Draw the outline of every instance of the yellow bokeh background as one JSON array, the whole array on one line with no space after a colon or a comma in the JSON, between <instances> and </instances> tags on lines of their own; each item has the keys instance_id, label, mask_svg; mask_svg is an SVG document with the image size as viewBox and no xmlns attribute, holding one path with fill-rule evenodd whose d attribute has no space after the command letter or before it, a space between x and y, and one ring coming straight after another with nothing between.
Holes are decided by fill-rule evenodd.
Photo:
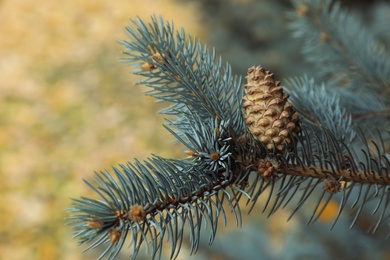
<instances>
[{"instance_id":1,"label":"yellow bokeh background","mask_svg":"<svg viewBox=\"0 0 390 260\"><path fill-rule=\"evenodd\" d=\"M115 41L126 40L123 28L131 18L140 17L148 21L152 14L161 15L166 19L175 21L176 26L184 26L189 33L202 39L202 26L196 3L170 0L86 1L50 1L2 0L0 4L0 159L0 259L91 259L94 253L80 254L82 248L77 246L77 241L71 239L72 231L64 222L67 215L66 208L70 207L70 197L93 195L81 179L92 179L94 170L99 171L137 158L145 159L151 152L162 156L181 156L181 146L172 145L172 139L162 126L163 120L156 112L163 107L150 97L142 95L145 88L133 84L139 79L129 74L131 69L118 61L122 56L122 46Z\"/></svg>"}]
</instances>

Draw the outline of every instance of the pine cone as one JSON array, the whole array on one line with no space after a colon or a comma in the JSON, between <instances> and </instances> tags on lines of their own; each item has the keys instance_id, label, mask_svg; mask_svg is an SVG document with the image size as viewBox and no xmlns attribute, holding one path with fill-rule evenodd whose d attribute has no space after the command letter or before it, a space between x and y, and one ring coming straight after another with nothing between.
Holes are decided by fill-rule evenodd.
<instances>
[{"instance_id":1,"label":"pine cone","mask_svg":"<svg viewBox=\"0 0 390 260\"><path fill-rule=\"evenodd\" d=\"M245 95L243 99L244 117L247 125L253 136L264 144L268 150L277 153L282 153L286 147L291 147L293 142L289 133L296 136L300 131L298 114L294 109L291 103L287 101L289 95L283 92L280 82L274 80L274 75L260 66L254 67L248 68L247 83L245 86Z\"/></svg>"}]
</instances>

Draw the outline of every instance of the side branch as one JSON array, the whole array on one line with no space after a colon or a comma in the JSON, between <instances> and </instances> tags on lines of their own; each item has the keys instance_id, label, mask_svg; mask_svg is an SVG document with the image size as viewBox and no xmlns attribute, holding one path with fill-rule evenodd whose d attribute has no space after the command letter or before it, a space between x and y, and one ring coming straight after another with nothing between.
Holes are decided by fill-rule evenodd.
<instances>
[{"instance_id":1,"label":"side branch","mask_svg":"<svg viewBox=\"0 0 390 260\"><path fill-rule=\"evenodd\" d=\"M159 211L168 209L172 207L179 208L181 204L194 203L198 200L206 196L208 197L218 192L218 191L226 189L230 185L232 184L232 180L225 179L221 179L204 185L191 193L181 195L176 198L172 197L164 201L155 203L157 204L146 206L145 211L147 215L152 215Z\"/></svg>"}]
</instances>

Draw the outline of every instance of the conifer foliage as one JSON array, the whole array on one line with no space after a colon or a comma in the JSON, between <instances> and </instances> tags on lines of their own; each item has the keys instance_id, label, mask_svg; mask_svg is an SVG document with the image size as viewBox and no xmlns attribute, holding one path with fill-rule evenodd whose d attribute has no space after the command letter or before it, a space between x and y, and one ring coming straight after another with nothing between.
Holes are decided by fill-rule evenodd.
<instances>
[{"instance_id":1,"label":"conifer foliage","mask_svg":"<svg viewBox=\"0 0 390 260\"><path fill-rule=\"evenodd\" d=\"M121 42L126 51L124 61L134 67L133 73L145 77L140 83L150 88L148 94L159 100L168 101L170 105L161 112L174 118L165 124L165 128L188 149L189 159L172 159L155 156L143 162L137 161L95 174L93 181L84 181L96 194L97 198L74 198L68 221L74 229L74 236L81 244L88 243L87 250L106 246L100 258L114 259L124 246L130 245L129 256L135 258L143 244L152 258L160 258L163 247L170 244L170 258L176 258L184 239L188 234L191 253L195 253L199 245L201 232L205 232L204 225L209 227L209 244L217 234L217 222L221 217L226 224L227 214L233 214L237 225L241 225L240 200L246 200L251 210L262 194L265 198L264 211L270 216L279 209L290 206L293 215L304 205L313 211L308 223L315 222L332 199L338 201L339 209L335 221L346 211L352 212L351 227L361 217L367 204L372 206L372 234L389 225L390 209L390 162L386 153L387 133L380 126L375 131L369 120L372 115L378 120L388 118L388 104L381 96L388 96L390 92L390 70L389 59L367 31L361 31L354 18L329 1L296 1L296 12L290 14L295 34L306 39L305 53L310 61L322 66L318 77L326 82L319 85L306 76L287 80L285 89L274 79L274 75L257 65L248 70L248 85L244 88L239 77L233 76L229 65L217 58L214 50L210 50L185 33L183 29L176 31L172 23L153 16L150 24L136 18L126 29L130 40ZM355 101L362 100L361 92L355 90L364 90L368 98L358 107ZM348 33L350 38L343 36L348 25L353 25ZM318 202L313 205L304 204L309 198ZM352 47L348 46L354 39L358 41ZM334 27L325 19L333 19Z\"/></svg>"}]
</instances>

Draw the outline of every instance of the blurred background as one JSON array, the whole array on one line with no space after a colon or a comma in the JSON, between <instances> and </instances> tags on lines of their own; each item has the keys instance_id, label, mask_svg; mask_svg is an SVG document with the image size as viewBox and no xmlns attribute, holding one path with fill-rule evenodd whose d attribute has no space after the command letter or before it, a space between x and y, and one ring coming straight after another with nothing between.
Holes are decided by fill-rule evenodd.
<instances>
[{"instance_id":1,"label":"blurred background","mask_svg":"<svg viewBox=\"0 0 390 260\"><path fill-rule=\"evenodd\" d=\"M138 16L148 21L152 13L175 22L176 27L184 27L185 31L211 46L216 46L218 54L232 64L234 73L243 75L249 66L261 64L274 72L279 79L310 72L310 67L302 61L299 48L301 42L291 39L284 14L290 7L289 1L220 0L202 1L146 0L118 1L86 0L52 1L0 0L0 220L0 259L95 259L99 252L80 253L82 249L72 237L72 230L63 222L67 215L66 208L70 207L70 197L94 196L81 179L92 179L93 173L137 158L143 160L152 153L168 157L183 157L182 147L171 143L173 139L162 127L163 119L157 112L163 105L142 94L144 87L134 85L139 79L129 74L130 68L119 62L123 48L116 41L126 40L123 29L130 19ZM267 220L261 213L261 204L248 217L243 204L243 227L237 230L233 217L228 218L228 228L219 227L216 240L212 247L207 245L207 231L203 244L192 259L260 259L297 259L342 259L387 259L389 242L367 237L357 230L331 233L327 217L335 213L331 209L315 227L306 228L298 216L287 223L288 209ZM345 1L346 5L359 11L380 1ZM189 253L185 243L178 259L187 259ZM123 260L129 254L124 247Z\"/></svg>"}]
</instances>

